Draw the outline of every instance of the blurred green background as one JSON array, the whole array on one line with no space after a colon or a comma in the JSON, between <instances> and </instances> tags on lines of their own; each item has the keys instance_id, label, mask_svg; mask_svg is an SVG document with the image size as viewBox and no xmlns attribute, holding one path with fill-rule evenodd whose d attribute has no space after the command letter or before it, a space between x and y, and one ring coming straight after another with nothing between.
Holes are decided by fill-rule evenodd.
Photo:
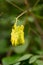
<instances>
[{"instance_id":1,"label":"blurred green background","mask_svg":"<svg viewBox=\"0 0 43 65\"><path fill-rule=\"evenodd\" d=\"M0 0L0 65L43 65L43 0ZM12 27L16 20L17 15L18 17L23 11L24 13L26 9L27 11L28 12L23 15L18 19L18 23L16 24L20 25L23 24L24 25L24 29L25 43L24 45L16 46L13 47L10 40L11 36Z\"/></svg>"}]
</instances>

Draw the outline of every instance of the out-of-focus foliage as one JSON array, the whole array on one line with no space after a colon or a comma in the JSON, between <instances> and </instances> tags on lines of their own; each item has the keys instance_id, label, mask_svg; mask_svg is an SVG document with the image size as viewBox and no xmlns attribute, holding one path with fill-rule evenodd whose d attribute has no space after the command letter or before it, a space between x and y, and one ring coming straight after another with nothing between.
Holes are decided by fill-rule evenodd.
<instances>
[{"instance_id":1,"label":"out-of-focus foliage","mask_svg":"<svg viewBox=\"0 0 43 65\"><path fill-rule=\"evenodd\" d=\"M0 64L3 65L43 65L43 0L0 0ZM16 17L20 15L20 14L24 12L27 11L26 13L19 18L17 23L18 25L22 25L23 23L24 27L24 31L25 43L26 44L17 46L12 46L10 38L11 38L11 32L13 24L16 22Z\"/></svg>"}]
</instances>

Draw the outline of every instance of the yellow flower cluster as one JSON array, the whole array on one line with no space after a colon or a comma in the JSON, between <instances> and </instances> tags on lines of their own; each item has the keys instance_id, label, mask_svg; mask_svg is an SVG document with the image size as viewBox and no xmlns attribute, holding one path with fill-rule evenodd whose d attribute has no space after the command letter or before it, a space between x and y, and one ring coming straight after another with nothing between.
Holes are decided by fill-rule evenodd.
<instances>
[{"instance_id":1,"label":"yellow flower cluster","mask_svg":"<svg viewBox=\"0 0 43 65\"><path fill-rule=\"evenodd\" d=\"M23 25L19 26L18 27L15 23L11 33L11 42L13 46L15 45L16 46L20 44L24 44L24 34L23 29L24 31L24 26Z\"/></svg>"}]
</instances>

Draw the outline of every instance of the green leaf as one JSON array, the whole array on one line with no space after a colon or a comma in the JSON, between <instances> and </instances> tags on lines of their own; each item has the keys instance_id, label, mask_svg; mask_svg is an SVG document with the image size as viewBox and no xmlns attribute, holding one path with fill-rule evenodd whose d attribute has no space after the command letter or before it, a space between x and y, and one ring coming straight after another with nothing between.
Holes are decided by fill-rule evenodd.
<instances>
[{"instance_id":1,"label":"green leaf","mask_svg":"<svg viewBox=\"0 0 43 65\"><path fill-rule=\"evenodd\" d=\"M20 65L20 62L17 62L19 63L13 64L14 65Z\"/></svg>"},{"instance_id":2,"label":"green leaf","mask_svg":"<svg viewBox=\"0 0 43 65\"><path fill-rule=\"evenodd\" d=\"M43 60L38 60L36 61L37 65L43 65Z\"/></svg>"},{"instance_id":3,"label":"green leaf","mask_svg":"<svg viewBox=\"0 0 43 65\"><path fill-rule=\"evenodd\" d=\"M16 63L20 57L19 55L14 55L16 56L12 56L4 58L2 60L3 65L7 65Z\"/></svg>"},{"instance_id":4,"label":"green leaf","mask_svg":"<svg viewBox=\"0 0 43 65\"><path fill-rule=\"evenodd\" d=\"M20 61L21 61L29 59L32 55L33 54L26 54L24 55L17 60Z\"/></svg>"},{"instance_id":5,"label":"green leaf","mask_svg":"<svg viewBox=\"0 0 43 65\"><path fill-rule=\"evenodd\" d=\"M22 56L22 57L18 55L7 57L2 59L2 61L3 65L6 65L18 63L18 62L29 59L32 55L30 54L26 54Z\"/></svg>"},{"instance_id":6,"label":"green leaf","mask_svg":"<svg viewBox=\"0 0 43 65\"><path fill-rule=\"evenodd\" d=\"M32 56L29 61L30 64L35 62L39 57L40 56L35 55L37 56Z\"/></svg>"}]
</instances>

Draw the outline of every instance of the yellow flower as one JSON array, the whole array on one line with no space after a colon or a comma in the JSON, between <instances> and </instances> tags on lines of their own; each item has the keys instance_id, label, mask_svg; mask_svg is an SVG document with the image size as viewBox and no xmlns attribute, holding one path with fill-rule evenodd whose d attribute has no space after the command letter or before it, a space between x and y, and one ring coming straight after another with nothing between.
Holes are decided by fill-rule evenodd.
<instances>
[{"instance_id":1,"label":"yellow flower","mask_svg":"<svg viewBox=\"0 0 43 65\"><path fill-rule=\"evenodd\" d=\"M18 27L15 23L14 25L11 33L11 41L12 45L16 45L15 46L20 44L24 44L24 32L23 29L24 31L24 26L23 25L19 26Z\"/></svg>"}]
</instances>

